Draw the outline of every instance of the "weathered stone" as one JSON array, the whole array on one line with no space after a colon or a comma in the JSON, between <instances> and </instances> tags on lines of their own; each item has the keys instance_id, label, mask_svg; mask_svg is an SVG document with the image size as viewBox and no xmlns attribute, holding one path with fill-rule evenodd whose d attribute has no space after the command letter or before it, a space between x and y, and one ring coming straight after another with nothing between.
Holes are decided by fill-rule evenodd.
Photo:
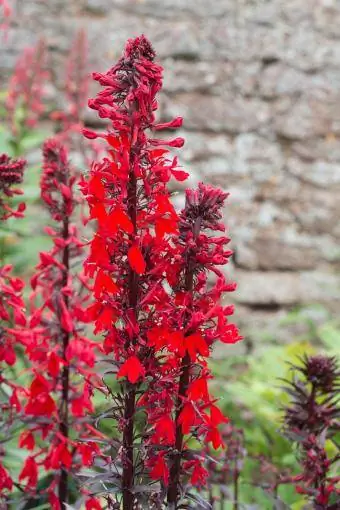
<instances>
[{"instance_id":1,"label":"weathered stone","mask_svg":"<svg viewBox=\"0 0 340 510\"><path fill-rule=\"evenodd\" d=\"M240 285L234 296L246 324L250 307L256 330L272 322L274 330L281 313L280 308L320 300L330 309L340 309L338 284L340 224L340 46L339 27L340 7L335 0L271 0L231 2L216 0L210 3L202 0L75 0L17 2L12 25L0 48L0 73L1 89L5 89L8 75L24 47L34 44L40 36L46 37L54 85L47 87L47 99L55 109L67 106L60 93L65 85L65 61L78 28L87 30L89 45L89 71L107 71L121 55L126 39L144 33L152 42L164 69L164 89L159 98L159 117L167 120L177 115L184 116L184 127L173 135L186 138L185 148L174 151L183 167L190 172L190 179L182 184L172 180L170 185L176 207L183 207L185 186L196 186L201 179L231 192L225 208L226 218L235 252L235 265L229 264L227 271ZM85 121L102 129L107 122L99 119L95 112L86 109ZM89 94L92 98L100 87L92 81Z\"/></svg>"},{"instance_id":2,"label":"weathered stone","mask_svg":"<svg viewBox=\"0 0 340 510\"><path fill-rule=\"evenodd\" d=\"M237 301L245 305L259 307L282 306L291 306L300 304L321 303L332 303L340 306L340 277L336 274L329 272L316 271L290 272L267 272L246 271L238 270L235 275L238 283L238 289L235 295Z\"/></svg>"},{"instance_id":3,"label":"weathered stone","mask_svg":"<svg viewBox=\"0 0 340 510\"><path fill-rule=\"evenodd\" d=\"M200 164L211 166L211 159L227 161L230 160L232 152L232 140L230 136L223 134L206 133L193 131L187 131L184 129L176 131L176 136L180 136L184 138L185 141L184 148L174 151L179 158L179 162L184 162L185 166L190 161L192 168L198 168ZM186 122L184 118L184 127L186 127Z\"/></svg>"},{"instance_id":4,"label":"weathered stone","mask_svg":"<svg viewBox=\"0 0 340 510\"><path fill-rule=\"evenodd\" d=\"M327 187L335 185L340 185L340 168L339 164L320 160L316 160L311 164L307 164L296 158L289 158L287 162L287 168L291 173L299 178L304 182L323 187Z\"/></svg>"},{"instance_id":5,"label":"weathered stone","mask_svg":"<svg viewBox=\"0 0 340 510\"><path fill-rule=\"evenodd\" d=\"M257 255L255 260L250 267L254 269L271 270L279 269L282 270L295 270L312 269L316 267L319 260L319 252L316 246L312 244L306 246L302 243L297 243L293 245L288 244L285 240L272 236L263 237L260 233L249 247L252 253ZM240 257L237 261L242 267L242 250L239 249ZM244 264L246 268L250 264Z\"/></svg>"},{"instance_id":6,"label":"weathered stone","mask_svg":"<svg viewBox=\"0 0 340 510\"><path fill-rule=\"evenodd\" d=\"M160 2L157 0L111 0L110 4L116 7L120 7L126 11L132 12L153 17L165 18L177 18L180 16L191 15L205 17L210 17L221 16L231 11L231 7L223 0L214 0L214 2L208 3L203 0L187 0L184 2L181 0L163 0Z\"/></svg>"},{"instance_id":7,"label":"weathered stone","mask_svg":"<svg viewBox=\"0 0 340 510\"><path fill-rule=\"evenodd\" d=\"M339 191L331 194L328 189L320 188L305 183L299 186L300 191L293 193L285 198L282 196L281 201L292 214L294 219L293 221L298 224L303 231L314 237L316 245L320 240L320 236L323 234L333 241L334 245L338 245L337 232L339 232L340 203L338 199L338 195ZM324 256L320 254L320 259ZM298 196L299 200L294 199Z\"/></svg>"},{"instance_id":8,"label":"weathered stone","mask_svg":"<svg viewBox=\"0 0 340 510\"><path fill-rule=\"evenodd\" d=\"M285 33L280 26L267 26L246 21L238 12L238 15L212 20L209 24L201 22L199 29L205 43L201 53L204 59L227 59L233 62L251 62L255 60L276 59L280 58L285 38Z\"/></svg>"},{"instance_id":9,"label":"weathered stone","mask_svg":"<svg viewBox=\"0 0 340 510\"><path fill-rule=\"evenodd\" d=\"M321 160L333 162L340 162L340 140L330 133L326 138L309 140L296 142L292 144L291 148L294 154L298 156L305 162L312 162L315 160Z\"/></svg>"},{"instance_id":10,"label":"weathered stone","mask_svg":"<svg viewBox=\"0 0 340 510\"><path fill-rule=\"evenodd\" d=\"M276 104L276 108L277 114L274 121L275 129L278 134L291 140L297 140L323 136L327 135L331 128L331 122L329 116L329 109L327 105L315 99L307 97L304 97L299 100L290 100L284 98Z\"/></svg>"},{"instance_id":11,"label":"weathered stone","mask_svg":"<svg viewBox=\"0 0 340 510\"><path fill-rule=\"evenodd\" d=\"M321 1L317 7L314 12L315 28L322 31L324 33L329 37L339 37L340 13L340 5L336 2L330 1Z\"/></svg>"},{"instance_id":12,"label":"weathered stone","mask_svg":"<svg viewBox=\"0 0 340 510\"><path fill-rule=\"evenodd\" d=\"M270 141L251 133L247 134L242 134L235 138L234 151L231 162L232 171L238 174L243 175L247 174L251 175L254 180L259 182L266 181L282 170L284 161L281 149L278 143Z\"/></svg>"},{"instance_id":13,"label":"weathered stone","mask_svg":"<svg viewBox=\"0 0 340 510\"><path fill-rule=\"evenodd\" d=\"M112 7L106 0L85 0L84 3L83 7L84 11L92 14L99 15L105 15L109 14Z\"/></svg>"},{"instance_id":14,"label":"weathered stone","mask_svg":"<svg viewBox=\"0 0 340 510\"><path fill-rule=\"evenodd\" d=\"M167 59L163 62L164 72L164 90L171 93L192 92L200 92L219 93L232 85L229 82L233 74L234 67L230 62L221 67L218 62L194 62L172 59Z\"/></svg>"},{"instance_id":15,"label":"weathered stone","mask_svg":"<svg viewBox=\"0 0 340 510\"><path fill-rule=\"evenodd\" d=\"M259 86L261 95L268 98L272 98L284 95L288 95L300 93L309 89L312 81L309 75L299 70L280 63L276 63L265 67L259 80Z\"/></svg>"},{"instance_id":16,"label":"weathered stone","mask_svg":"<svg viewBox=\"0 0 340 510\"><path fill-rule=\"evenodd\" d=\"M188 129L205 129L209 131L217 132L222 131L232 133L254 130L263 124L269 121L270 115L270 109L267 104L257 99L248 99L241 96L232 97L227 95L223 97L194 94L182 94L175 97L171 97L167 103L165 109L165 116L171 118L180 114L185 117L185 124Z\"/></svg>"}]
</instances>

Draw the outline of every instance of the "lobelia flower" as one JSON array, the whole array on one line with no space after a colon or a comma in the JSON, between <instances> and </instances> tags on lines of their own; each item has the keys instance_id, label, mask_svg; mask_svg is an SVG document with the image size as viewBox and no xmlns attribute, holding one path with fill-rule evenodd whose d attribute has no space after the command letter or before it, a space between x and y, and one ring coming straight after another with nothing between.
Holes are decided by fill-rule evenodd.
<instances>
[{"instance_id":1,"label":"lobelia flower","mask_svg":"<svg viewBox=\"0 0 340 510\"><path fill-rule=\"evenodd\" d=\"M25 312L25 305L22 296L24 284L22 280L16 277L11 276L12 266L5 265L0 268L0 319L1 323L0 328L0 436L1 442L5 446L7 440L11 439L12 428L16 425L16 418L21 409L20 397L24 390L13 378L11 372L7 373L6 368L15 366L16 360L16 353L15 348L17 344L16 330L20 330L26 325ZM6 448L0 448L0 504L6 500L6 496L13 489L13 481L11 475L7 470L2 460L3 455L6 453Z\"/></svg>"},{"instance_id":2,"label":"lobelia flower","mask_svg":"<svg viewBox=\"0 0 340 510\"><path fill-rule=\"evenodd\" d=\"M137 453L143 444L147 450L153 448L151 428L155 427L166 443L172 436L165 429L169 422L166 408L156 410L164 422L156 424L150 409L144 410L142 393L148 394L148 402L159 401L157 377L162 376L164 398L173 385L172 380L166 381L168 368L164 366L156 353L157 347L149 345L148 332L165 320L171 310L169 291L165 286L166 278L176 269L170 265L178 250L171 241L178 233L178 217L171 203L167 184L171 177L182 181L189 175L177 168L177 158L172 159L165 147L181 147L184 140L177 138L169 141L150 138L147 132L181 126L181 119L160 126L156 123L154 113L157 109L156 95L162 86L162 69L154 60L155 54L148 40L143 36L127 42L123 56L114 67L104 74L94 73L94 77L104 88L89 104L101 117L111 120L107 134L84 130L84 135L90 139L102 138L107 142L108 154L102 161L93 164L87 181L82 184L90 209L90 218L96 221L96 231L91 243L90 254L85 263L87 274L94 278L94 292L95 304L88 309L88 316L95 324L95 332L104 335L104 346L108 362L115 364L119 389L117 395L107 388L116 404L114 415L122 440L122 447L112 459L112 464L120 463L122 468L121 484L124 510L131 510L141 494L133 490L136 480L144 477L147 462ZM135 420L136 412L149 414L146 430L136 439ZM160 458L152 469L153 477L164 478ZM153 455L146 453L146 457L151 459Z\"/></svg>"},{"instance_id":3,"label":"lobelia flower","mask_svg":"<svg viewBox=\"0 0 340 510\"><path fill-rule=\"evenodd\" d=\"M181 336L180 342L170 347L176 361L174 377L178 379L178 391L173 403L175 410L175 436L174 447L169 456L170 464L170 478L167 500L170 507L177 508L181 504L180 489L183 485L183 481L191 472L191 485L204 484L206 476L201 469L202 459L188 448L187 440L194 437L216 449L224 445L217 426L227 421L216 405L216 400L209 394L208 383L211 375L207 365L207 361L214 343L219 340L227 344L238 342L241 338L235 325L229 322L228 318L233 312L233 307L220 304L224 293L235 290L235 284L227 281L218 266L226 264L232 253L227 247L230 240L225 236L215 236L214 232L224 232L225 228L222 222L222 208L228 194L217 188L200 183L196 190L187 190L185 206L180 216L178 244L181 251L178 273L173 283L175 296L171 316L167 323L168 333L171 337L174 333ZM215 282L210 286L208 280L209 273L215 276Z\"/></svg>"},{"instance_id":4,"label":"lobelia flower","mask_svg":"<svg viewBox=\"0 0 340 510\"><path fill-rule=\"evenodd\" d=\"M27 355L31 362L32 375L24 410L29 425L20 438L21 447L34 451L27 459L19 478L22 482L26 481L26 490L35 493L41 471L52 472L52 481L46 490L51 507L55 510L64 509L69 501L69 479L76 476L81 467L90 465L94 454L99 454L98 446L87 439L92 433L90 415L93 411L91 399L94 385L95 343L86 337L84 330L85 310L88 305L89 286L86 278L79 271L77 261L83 252L83 244L80 240L77 228L73 221L78 200L75 192L78 181L69 162L66 150L59 142L52 139L45 142L43 150L44 161L41 182L41 196L55 224L44 229L54 243L50 251L40 253L40 261L31 280L32 292L30 300L32 310L25 339Z\"/></svg>"},{"instance_id":5,"label":"lobelia flower","mask_svg":"<svg viewBox=\"0 0 340 510\"><path fill-rule=\"evenodd\" d=\"M17 382L12 380L10 371L7 375L6 368L15 366L16 360L16 353L15 349L17 342L15 331L20 330L26 325L25 312L25 306L22 296L24 285L23 281L19 278L12 276L12 265L1 263L0 274L0 401L0 433L1 443L6 444L6 440L10 439L12 428L15 424L16 417L21 408L19 397L22 389ZM11 217L23 217L22 213L25 208L24 204L20 204L17 210L13 210L8 203L8 199L17 194L22 194L21 190L12 187L22 182L26 162L22 160L13 160L3 153L0 157L0 220L4 221ZM0 503L6 500L6 497L13 487L13 480L3 463L2 458L6 449L0 448Z\"/></svg>"}]
</instances>

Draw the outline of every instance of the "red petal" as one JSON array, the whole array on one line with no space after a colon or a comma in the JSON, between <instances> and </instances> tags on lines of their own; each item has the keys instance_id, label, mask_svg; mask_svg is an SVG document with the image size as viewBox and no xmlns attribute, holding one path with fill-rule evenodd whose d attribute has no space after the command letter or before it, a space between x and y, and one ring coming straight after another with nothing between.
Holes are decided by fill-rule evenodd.
<instances>
[{"instance_id":1,"label":"red petal","mask_svg":"<svg viewBox=\"0 0 340 510\"><path fill-rule=\"evenodd\" d=\"M86 503L85 506L86 510L102 510L102 508L98 500L94 498L90 498Z\"/></svg>"},{"instance_id":2,"label":"red petal","mask_svg":"<svg viewBox=\"0 0 340 510\"><path fill-rule=\"evenodd\" d=\"M169 483L168 482L169 476L169 470L167 465L163 457L159 457L154 463L152 468L150 472L150 477L154 480L158 480L163 479L165 484Z\"/></svg>"},{"instance_id":3,"label":"red petal","mask_svg":"<svg viewBox=\"0 0 340 510\"><path fill-rule=\"evenodd\" d=\"M152 149L154 150L150 150L149 153L151 157L151 158L156 159L160 157L169 152L167 149Z\"/></svg>"},{"instance_id":4,"label":"red petal","mask_svg":"<svg viewBox=\"0 0 340 510\"><path fill-rule=\"evenodd\" d=\"M117 293L119 289L115 282L114 282L110 276L103 271L99 269L94 285L94 294L97 299L101 296L103 292L108 292L113 294Z\"/></svg>"},{"instance_id":5,"label":"red petal","mask_svg":"<svg viewBox=\"0 0 340 510\"><path fill-rule=\"evenodd\" d=\"M125 233L131 234L134 230L133 224L127 214L121 208L117 208L107 216L107 228L114 233L117 231L117 224Z\"/></svg>"},{"instance_id":6,"label":"red petal","mask_svg":"<svg viewBox=\"0 0 340 510\"><path fill-rule=\"evenodd\" d=\"M155 221L155 230L157 238L163 238L165 234L177 233L178 229L177 221L170 219L164 218L162 218Z\"/></svg>"},{"instance_id":7,"label":"red petal","mask_svg":"<svg viewBox=\"0 0 340 510\"><path fill-rule=\"evenodd\" d=\"M90 179L88 186L89 195L90 194L91 194L97 198L99 200L104 200L105 196L105 189L101 179L99 175L93 175Z\"/></svg>"},{"instance_id":8,"label":"red petal","mask_svg":"<svg viewBox=\"0 0 340 510\"><path fill-rule=\"evenodd\" d=\"M124 364L121 366L119 371L117 375L117 378L127 377L130 383L135 384L139 378L145 376L145 370L137 356L132 356L126 360Z\"/></svg>"},{"instance_id":9,"label":"red petal","mask_svg":"<svg viewBox=\"0 0 340 510\"><path fill-rule=\"evenodd\" d=\"M189 176L189 173L186 172L181 170L171 170L172 175L174 176L176 180L181 182L186 180Z\"/></svg>"},{"instance_id":10,"label":"red petal","mask_svg":"<svg viewBox=\"0 0 340 510\"><path fill-rule=\"evenodd\" d=\"M145 273L146 265L145 261L141 252L138 246L136 245L130 248L128 252L128 258L130 266L137 274L141 274Z\"/></svg>"}]
</instances>

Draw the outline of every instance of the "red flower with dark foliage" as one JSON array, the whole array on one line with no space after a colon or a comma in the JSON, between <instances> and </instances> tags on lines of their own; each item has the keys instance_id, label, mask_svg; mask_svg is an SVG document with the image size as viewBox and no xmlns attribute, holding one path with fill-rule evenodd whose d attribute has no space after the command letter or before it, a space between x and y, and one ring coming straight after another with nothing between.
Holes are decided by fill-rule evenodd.
<instances>
[{"instance_id":1,"label":"red flower with dark foliage","mask_svg":"<svg viewBox=\"0 0 340 510\"><path fill-rule=\"evenodd\" d=\"M156 95L162 84L162 68L154 62L155 53L148 40L142 36L127 42L123 56L116 65L105 74L94 73L94 77L104 88L88 105L97 111L99 116L110 120L109 132L98 134L85 129L84 135L91 139L100 137L107 141L108 154L102 161L93 164L88 181L83 183L83 190L90 207L90 218L96 221L96 232L91 242L90 253L85 265L87 273L94 278L94 296L97 304L88 311L95 323L95 331L104 333L104 347L110 361L115 360L118 380L120 387L118 398L122 403L115 415L122 435L123 447L119 455L122 465L123 509L132 509L137 497L131 492L137 472L144 472L145 466L140 457L136 461L135 451L139 444L135 442L134 421L137 408L142 404L139 400L140 387L151 388L155 377L161 376L164 369L153 348L149 348L147 335L170 310L170 296L165 286L168 268L177 252L172 240L178 233L178 217L171 202L167 184L172 177L183 181L188 175L177 168L177 160L170 157L169 152L165 147L181 147L184 140L177 138L169 141L150 138L147 132L181 126L181 118L167 124L157 124L154 113L157 108ZM161 409L156 409L153 417L148 410L150 433L154 426L159 432L158 415ZM159 472L161 464L159 460L158 468L153 469L154 475ZM163 388L166 393L168 382Z\"/></svg>"},{"instance_id":2,"label":"red flower with dark foliage","mask_svg":"<svg viewBox=\"0 0 340 510\"><path fill-rule=\"evenodd\" d=\"M94 278L94 296L97 303L87 311L95 323L95 332L104 332L104 347L109 363L114 364L120 388L113 400L118 403L114 415L122 435L122 448L114 458L121 460L122 474L123 509L131 510L140 496L133 489L137 475L146 474L166 485L170 482L169 502L178 504L179 480L184 474L182 462L185 453L184 434L194 434L219 448L221 441L217 426L225 420L208 393L207 381L211 378L206 362L211 346L219 339L227 344L240 340L237 328L226 320L233 307L224 307L219 302L224 292L234 290L234 284L227 283L222 273L216 266L226 263L231 253L226 247L229 238L210 236L210 230L223 230L221 209L227 195L220 190L201 185L197 191L187 191L187 205L179 217L171 203L167 183L172 177L182 182L189 175L178 167L177 158L170 158L167 147L183 147L183 138L168 140L153 138L151 133L182 126L182 118L161 124L156 122L157 94L162 86L162 68L154 62L155 53L148 40L142 36L127 42L123 57L105 74L94 73L94 78L105 88L88 104L102 118L111 120L108 133L97 133L85 129L84 134L88 139L103 138L108 144L108 155L101 162L93 163L88 180L82 185L90 207L90 218L96 221L96 232L91 242L90 254L85 265L88 274ZM203 483L206 476L199 459L194 458L186 467L195 483ZM146 430L136 439L134 423L137 412L146 413ZM216 276L216 284L209 290L206 275L210 272ZM145 459L137 454L142 442L146 449Z\"/></svg>"}]
</instances>

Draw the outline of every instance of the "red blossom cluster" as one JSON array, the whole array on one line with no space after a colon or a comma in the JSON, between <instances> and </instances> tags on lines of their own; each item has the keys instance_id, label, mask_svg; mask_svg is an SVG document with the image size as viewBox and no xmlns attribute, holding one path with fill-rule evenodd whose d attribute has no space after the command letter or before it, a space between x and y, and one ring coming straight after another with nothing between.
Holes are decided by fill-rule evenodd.
<instances>
[{"instance_id":1,"label":"red blossom cluster","mask_svg":"<svg viewBox=\"0 0 340 510\"><path fill-rule=\"evenodd\" d=\"M36 492L40 471L53 473L52 480L47 489L50 505L55 510L65 509L68 499L69 478L77 473L81 467L90 465L94 454L98 453L98 445L84 440L93 434L88 418L83 418L94 410L91 401L94 378L93 371L95 360L95 343L86 336L85 325L89 286L77 263L82 254L83 246L72 218L77 202L76 192L77 178L72 171L65 148L53 139L45 142L43 152L44 161L41 182L41 196L55 224L44 229L54 243L50 251L40 253L40 261L31 280L32 292L30 297L31 313L29 320L29 329L22 333L22 341L26 346L27 357L30 361L31 381L26 393L24 411L26 426L20 437L19 446L28 450L29 454L19 476L19 481L25 484L26 491Z\"/></svg>"},{"instance_id":2,"label":"red blossom cluster","mask_svg":"<svg viewBox=\"0 0 340 510\"><path fill-rule=\"evenodd\" d=\"M13 367L16 361L15 345L17 341L15 331L26 326L25 307L22 295L24 284L21 279L12 276L12 265L5 264L0 267L0 384L0 435L3 440L10 437L13 420L21 408L18 396L21 390L18 384L9 377L7 377L6 368ZM0 158L0 218L2 222L12 216L21 217L25 206L21 203L16 212L8 205L7 199L21 193L19 189L12 189L12 185L21 184L26 162L22 160L12 160L4 153ZM13 489L13 480L1 461L3 452L1 447L0 452L0 504L4 496Z\"/></svg>"},{"instance_id":3,"label":"red blossom cluster","mask_svg":"<svg viewBox=\"0 0 340 510\"><path fill-rule=\"evenodd\" d=\"M224 293L235 290L235 284L227 281L218 266L226 264L232 253L227 247L230 240L227 236L215 236L214 232L224 232L225 228L222 222L222 208L228 195L221 190L200 183L197 190L187 190L185 209L180 213L179 236L177 244L181 252L176 282L174 287L173 310L166 326L173 333L181 335L180 348L175 348L173 364L177 367L178 391L174 402L175 418L175 439L173 453L169 454L172 461L168 494L168 503L173 505L177 504L180 492L180 482L185 474L191 473L191 485L204 485L208 473L202 466L201 458L188 449L187 444L191 437L198 437L206 444L211 444L215 450L224 445L217 427L226 421L208 390L208 382L211 376L207 363L213 344L218 340L228 344L238 342L241 338L235 325L229 322L228 318L233 312L233 306L223 306L220 301ZM214 281L209 281L210 274L214 276ZM163 345L163 350L168 347Z\"/></svg>"},{"instance_id":4,"label":"red blossom cluster","mask_svg":"<svg viewBox=\"0 0 340 510\"><path fill-rule=\"evenodd\" d=\"M16 210L12 209L9 205L6 200L7 197L11 198L13 196L22 194L22 190L18 188L13 189L13 185L21 184L23 180L23 175L26 164L25 159L18 159L14 160L4 153L0 157L0 198L1 220L3 221L13 216L16 217L23 217L23 212L25 209L25 203L20 203Z\"/></svg>"},{"instance_id":5,"label":"red blossom cluster","mask_svg":"<svg viewBox=\"0 0 340 510\"><path fill-rule=\"evenodd\" d=\"M169 487L168 502L176 507L179 502L179 485L184 473L190 473L192 485L204 484L206 473L201 461L187 447L187 439L193 435L219 448L222 443L217 426L225 420L208 390L208 381L211 377L207 364L211 346L219 339L226 343L234 343L240 339L237 328L226 319L233 311L232 307L220 305L220 300L224 292L234 290L235 285L227 282L217 266L226 263L232 252L226 248L229 238L210 235L214 231L224 231L221 212L227 194L217 189L201 184L197 190L187 192L186 206L179 216L174 209L167 186L171 176L182 182L189 175L178 167L177 158L170 158L168 147L182 147L183 138L169 140L154 138L148 133L181 126L182 118L161 124L156 122L154 113L157 108L156 95L162 86L162 68L154 62L154 51L146 38L142 36L128 42L122 58L105 74L94 73L94 77L104 88L89 104L101 118L108 118L111 124L107 134L85 130L84 135L91 139L102 137L108 143L108 155L102 161L93 164L88 180L82 184L90 209L90 218L96 221L97 227L85 265L87 274L93 278L95 303L89 312L95 324L95 332L104 334L104 348L109 360L116 365L116 375L120 388L114 399L119 402L116 418L122 437L122 448L114 461L120 460L122 468L123 509L132 509L138 497L134 488L137 477L145 474ZM141 412L147 416L145 431L137 438L135 427L136 414ZM141 442L147 453L143 458L135 454ZM216 282L208 288L208 273L216 276Z\"/></svg>"},{"instance_id":6,"label":"red blossom cluster","mask_svg":"<svg viewBox=\"0 0 340 510\"><path fill-rule=\"evenodd\" d=\"M81 113L88 84L82 81L85 72L86 42L84 34L80 33L69 58L66 91L70 109L59 118L63 126L58 136L44 143L41 196L53 223L44 229L54 244L49 251L40 253L40 261L31 280L30 313L26 328L20 281L8 278L8 268L2 270L5 305L0 305L0 314L4 321L13 320L16 327L3 327L0 361L11 364L15 361L14 342L24 347L30 382L25 389L1 379L9 388L6 412L10 418L14 409L24 426L18 445L28 452L16 484L30 498L47 497L52 510L65 510L70 502L69 482L79 483L78 475L82 468L91 466L96 458L95 468L108 472L100 475L100 490L96 477L81 489L88 510L100 510L102 495L111 509L122 504L124 510L131 510L147 501L179 509L189 495L186 486L203 487L208 475L203 456L188 447L193 437L218 450L223 444L218 427L226 421L207 388L211 376L208 361L214 342L234 343L240 340L237 328L228 321L234 307L221 305L223 293L235 290L235 285L227 281L219 266L226 264L232 252L228 248L229 238L224 235L222 212L227 195L222 190L200 184L196 190L187 190L185 208L179 214L174 208L168 188L169 180L185 181L189 174L178 166L177 158L170 155L170 148L183 147L183 138L157 138L158 131L176 129L182 125L181 117L162 124L156 121L157 95L162 85L162 67L156 63L154 49L144 36L128 41L123 55L116 65L105 74L93 74L104 89L88 105L111 123L106 134L83 130L90 140L101 138L107 143L107 154L101 161L93 162L88 177L80 181L69 161L64 142L71 146L69 135L82 127ZM42 110L38 92L45 74L43 63L44 47L42 43L20 60L11 83L8 105L14 129L16 108L24 107L26 128L35 123ZM78 184L89 205L89 218L96 230L90 243L83 274L78 263L84 257L84 247L74 222ZM111 419L121 439L108 438L91 425L92 397L95 388L112 400L113 405L95 420L98 426L102 417ZM24 161L11 161L4 155L0 160L0 189L7 198L17 192L11 186L21 182ZM9 492L14 484L4 467L0 463L0 490ZM94 323L94 334L103 337L102 343L89 339L86 328L88 323ZM0 197L5 217L22 214L23 206L14 212ZM105 355L97 370L103 371L101 379L94 374L97 349ZM45 473L50 479L45 488L37 489ZM115 374L115 385L107 383L106 374ZM143 488L143 482L151 486L147 492Z\"/></svg>"},{"instance_id":7,"label":"red blossom cluster","mask_svg":"<svg viewBox=\"0 0 340 510\"><path fill-rule=\"evenodd\" d=\"M3 441L10 438L13 423L18 413L21 409L21 405L19 399L22 389L11 377L6 375L6 367L14 367L16 360L16 356L15 347L17 343L16 330L25 327L26 323L25 311L25 307L22 295L24 284L22 280L16 277L11 276L12 268L9 264L0 268L0 319L1 323L0 328L0 436ZM2 462L2 454L6 452L0 448L0 503L7 493L11 491L13 487L13 482L12 478Z\"/></svg>"}]
</instances>

